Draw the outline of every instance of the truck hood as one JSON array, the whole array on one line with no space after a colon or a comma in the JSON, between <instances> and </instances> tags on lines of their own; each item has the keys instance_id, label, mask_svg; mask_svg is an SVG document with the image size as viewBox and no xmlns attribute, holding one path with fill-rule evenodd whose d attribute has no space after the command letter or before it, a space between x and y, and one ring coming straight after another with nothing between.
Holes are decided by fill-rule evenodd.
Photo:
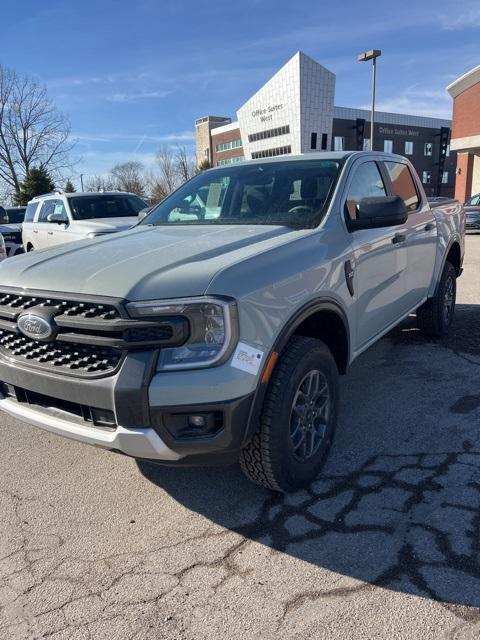
<instances>
[{"instance_id":1,"label":"truck hood","mask_svg":"<svg viewBox=\"0 0 480 640\"><path fill-rule=\"evenodd\" d=\"M4 224L0 225L0 233L4 233L21 232L22 228L22 226L18 224L10 223L6 224Z\"/></svg>"},{"instance_id":2,"label":"truck hood","mask_svg":"<svg viewBox=\"0 0 480 640\"><path fill-rule=\"evenodd\" d=\"M138 218L133 216L131 217L105 218L83 220L85 221L75 221L74 226L75 233L83 233L86 235L89 233L105 233L123 231L129 229L134 225L138 223Z\"/></svg>"},{"instance_id":3,"label":"truck hood","mask_svg":"<svg viewBox=\"0 0 480 640\"><path fill-rule=\"evenodd\" d=\"M142 300L200 295L204 293L213 277L223 269L259 253L284 243L304 232L278 226L214 225L206 227L198 226L142 226L132 230L103 237L60 245L54 248L32 252L8 259L0 265L0 285L73 294L77 293L117 297L130 300Z\"/></svg>"}]
</instances>

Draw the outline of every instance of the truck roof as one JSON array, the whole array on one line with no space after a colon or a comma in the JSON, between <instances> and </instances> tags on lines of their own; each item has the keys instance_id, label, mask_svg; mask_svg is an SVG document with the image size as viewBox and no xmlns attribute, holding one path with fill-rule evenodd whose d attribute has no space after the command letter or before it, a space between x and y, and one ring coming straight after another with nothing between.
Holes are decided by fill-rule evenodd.
<instances>
[{"instance_id":1,"label":"truck roof","mask_svg":"<svg viewBox=\"0 0 480 640\"><path fill-rule=\"evenodd\" d=\"M137 195L132 193L123 191L100 191L78 192L66 192L59 190L48 193L39 195L32 198L30 202L33 202L46 197L63 196L68 197L77 197L96 196L100 195L104 196L119 195L125 195L130 196Z\"/></svg>"}]
</instances>

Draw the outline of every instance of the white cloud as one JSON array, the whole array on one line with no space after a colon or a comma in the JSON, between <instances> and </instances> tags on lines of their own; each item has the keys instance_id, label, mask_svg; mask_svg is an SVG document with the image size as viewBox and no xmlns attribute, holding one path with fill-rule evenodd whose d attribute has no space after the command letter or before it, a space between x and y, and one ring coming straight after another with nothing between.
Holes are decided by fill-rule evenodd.
<instances>
[{"instance_id":1,"label":"white cloud","mask_svg":"<svg viewBox=\"0 0 480 640\"><path fill-rule=\"evenodd\" d=\"M423 116L450 119L452 116L452 100L445 90L424 89L413 86L406 89L402 92L393 95L388 98L379 100L376 104L376 110L385 112L402 113ZM362 105L362 108L369 109L371 105Z\"/></svg>"},{"instance_id":2,"label":"white cloud","mask_svg":"<svg viewBox=\"0 0 480 640\"><path fill-rule=\"evenodd\" d=\"M476 5L465 6L463 11L458 12L458 10L453 14L449 16L445 15L440 15L440 24L443 29L448 30L455 30L480 27L480 6ZM454 8L458 9L458 5Z\"/></svg>"},{"instance_id":3,"label":"white cloud","mask_svg":"<svg viewBox=\"0 0 480 640\"><path fill-rule=\"evenodd\" d=\"M99 143L132 142L138 143L140 141L148 143L177 142L193 142L196 134L192 131L186 130L178 132L170 132L163 134L156 135L140 134L127 134L114 132L112 133L72 133L70 137L72 141Z\"/></svg>"},{"instance_id":4,"label":"white cloud","mask_svg":"<svg viewBox=\"0 0 480 640\"><path fill-rule=\"evenodd\" d=\"M156 99L163 98L171 94L173 92L170 90L157 90L153 91L119 92L110 95L107 99L113 102L122 103L129 103L136 102L140 100Z\"/></svg>"}]
</instances>

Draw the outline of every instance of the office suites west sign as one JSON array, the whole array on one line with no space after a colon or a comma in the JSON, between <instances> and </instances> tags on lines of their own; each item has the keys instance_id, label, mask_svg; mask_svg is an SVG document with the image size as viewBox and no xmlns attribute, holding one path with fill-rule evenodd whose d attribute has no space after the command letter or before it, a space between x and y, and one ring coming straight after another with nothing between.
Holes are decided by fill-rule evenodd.
<instances>
[{"instance_id":1,"label":"office suites west sign","mask_svg":"<svg viewBox=\"0 0 480 640\"><path fill-rule=\"evenodd\" d=\"M259 108L254 110L251 114L252 118L258 118L262 122L267 122L273 120L273 113L283 110L284 106L283 104L274 104L276 105L271 105L265 108Z\"/></svg>"},{"instance_id":2,"label":"office suites west sign","mask_svg":"<svg viewBox=\"0 0 480 640\"><path fill-rule=\"evenodd\" d=\"M405 129L391 128L383 126L380 126L378 130L379 130L380 135L390 135L407 136L412 137L419 136L419 131L411 129Z\"/></svg>"}]
</instances>

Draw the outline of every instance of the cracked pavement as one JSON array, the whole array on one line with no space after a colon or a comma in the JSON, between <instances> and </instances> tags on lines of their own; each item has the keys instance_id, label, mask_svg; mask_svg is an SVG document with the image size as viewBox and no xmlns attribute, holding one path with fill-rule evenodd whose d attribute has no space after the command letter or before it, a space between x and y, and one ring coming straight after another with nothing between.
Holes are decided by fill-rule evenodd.
<instances>
[{"instance_id":1,"label":"cracked pavement","mask_svg":"<svg viewBox=\"0 0 480 640\"><path fill-rule=\"evenodd\" d=\"M272 495L246 481L237 467L210 469L178 469L158 467L66 440L0 415L0 639L101 640L268 638L317 639L406 638L469 640L480 636L480 235L468 236L465 272L459 282L457 317L453 334L444 342L426 341L409 319L358 359L342 382L342 412L337 437L324 473L309 489L287 496Z\"/></svg>"}]
</instances>

